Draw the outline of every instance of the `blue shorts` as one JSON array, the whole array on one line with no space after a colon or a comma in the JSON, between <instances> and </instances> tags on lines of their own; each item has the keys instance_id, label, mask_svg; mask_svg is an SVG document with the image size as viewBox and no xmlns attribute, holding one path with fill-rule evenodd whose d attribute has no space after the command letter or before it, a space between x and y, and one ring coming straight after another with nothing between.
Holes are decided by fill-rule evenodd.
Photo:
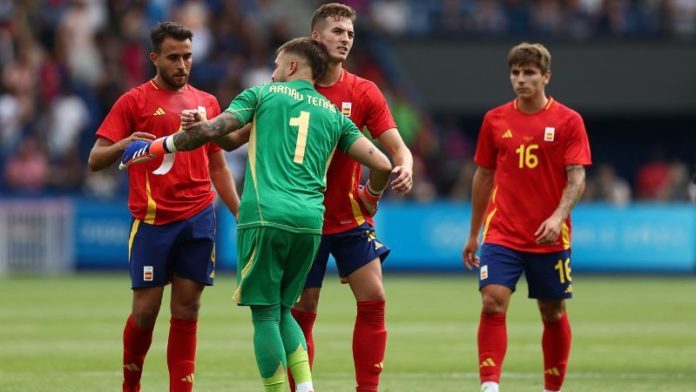
<instances>
[{"instance_id":1,"label":"blue shorts","mask_svg":"<svg viewBox=\"0 0 696 392\"><path fill-rule=\"evenodd\" d=\"M132 288L160 287L170 282L173 275L207 285L213 285L214 279L215 253L215 213L211 205L189 219L162 225L152 225L136 219L133 220L129 239L129 259Z\"/></svg>"},{"instance_id":2,"label":"blue shorts","mask_svg":"<svg viewBox=\"0 0 696 392\"><path fill-rule=\"evenodd\" d=\"M321 288L330 253L334 256L340 277L345 277L379 257L382 263L386 259L390 252L389 248L377 239L374 228L365 222L360 226L351 230L337 234L323 235L318 251L306 280L305 288Z\"/></svg>"},{"instance_id":3,"label":"blue shorts","mask_svg":"<svg viewBox=\"0 0 696 392\"><path fill-rule=\"evenodd\" d=\"M479 288L492 284L502 285L508 287L514 292L516 288L516 284L523 271L527 280L529 293L529 298L545 300L555 300L572 298L570 250L551 253L540 254L517 251L500 245L485 243L481 246L479 277Z\"/></svg>"}]
</instances>

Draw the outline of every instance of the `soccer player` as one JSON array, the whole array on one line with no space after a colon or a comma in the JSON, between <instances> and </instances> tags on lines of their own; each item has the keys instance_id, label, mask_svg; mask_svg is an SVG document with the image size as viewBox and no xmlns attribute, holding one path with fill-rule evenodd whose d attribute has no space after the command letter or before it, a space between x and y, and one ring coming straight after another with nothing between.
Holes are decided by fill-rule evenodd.
<instances>
[{"instance_id":1,"label":"soccer player","mask_svg":"<svg viewBox=\"0 0 696 392\"><path fill-rule=\"evenodd\" d=\"M353 352L357 391L377 391L386 349L387 332L385 322L385 291L383 286L381 264L389 253L390 249L375 236L373 212L356 203L361 177L361 165L353 159L337 150L329 168L325 202L326 210L321 244L299 301L292 309L292 314L301 326L307 340L311 365L314 357L313 325L317 315L320 293L329 255L333 254L342 282L349 284L357 303L357 312L353 336ZM384 97L376 85L345 70L343 66L354 42L356 13L350 6L337 3L328 3L315 10L311 23L311 37L327 47L329 54L329 69L317 82L317 90L335 105L361 129L367 127L372 137L383 145L394 160L392 189L401 194L411 192L413 157L400 136Z\"/></svg>"},{"instance_id":2,"label":"soccer player","mask_svg":"<svg viewBox=\"0 0 696 392\"><path fill-rule=\"evenodd\" d=\"M168 173L159 176L152 173L163 160L157 160L129 169L129 206L133 219L129 240L129 258L133 292L132 311L126 323L123 336L123 391L139 391L144 360L151 343L153 330L163 296L164 286L171 282L171 317L167 355L171 391L191 391L194 379L197 321L202 290L214 282L215 244L215 219L212 203L215 198L211 182L226 205L236 217L239 201L233 179L219 147L209 144L192 152L177 155ZM97 138L89 157L89 168L94 171L105 169L113 164L133 141L150 140L175 132L180 126L180 112L185 109L198 109L212 117L221 112L216 98L189 85L188 78L192 62L192 32L181 25L164 21L152 30L150 59L156 68L156 77L121 96L96 132Z\"/></svg>"},{"instance_id":3,"label":"soccer player","mask_svg":"<svg viewBox=\"0 0 696 392\"><path fill-rule=\"evenodd\" d=\"M510 298L523 271L528 282L529 297L536 299L543 323L542 347L544 360L545 391L560 391L564 380L571 344L571 329L565 309L565 299L572 298L570 246L571 242L570 211L580 198L585 186L585 166L591 164L590 148L583 120L579 114L545 94L545 88L551 77L549 51L540 44L521 43L510 50L508 60L510 81L517 98L486 113L479 134L475 158L478 167L473 180L471 230L462 255L466 268L478 267L482 309L478 334L479 369L482 391L497 392L507 345L506 316ZM483 237L480 258L476 256L479 233L483 225Z\"/></svg>"},{"instance_id":4,"label":"soccer player","mask_svg":"<svg viewBox=\"0 0 696 392\"><path fill-rule=\"evenodd\" d=\"M234 99L226 111L213 120L200 122L196 112L182 112L183 132L151 142L139 142L124 153L123 164L128 165L165 153L193 149L210 139L233 131L248 123L252 124L244 192L241 202L238 229L238 287L233 297L239 304L251 306L256 359L266 391L283 391L285 387L285 368L291 368L296 384L296 391L305 392L313 389L305 341L302 331L290 313L290 309L300 294L320 242L324 214L323 195L328 165L332 155L342 152L370 168L370 175L365 187L360 189L355 200L364 209L373 210L388 183L392 167L387 157L360 133L359 129L330 102L314 89L313 84L326 69L328 54L323 46L309 38L299 38L288 42L278 48L273 83L247 89Z\"/></svg>"}]
</instances>

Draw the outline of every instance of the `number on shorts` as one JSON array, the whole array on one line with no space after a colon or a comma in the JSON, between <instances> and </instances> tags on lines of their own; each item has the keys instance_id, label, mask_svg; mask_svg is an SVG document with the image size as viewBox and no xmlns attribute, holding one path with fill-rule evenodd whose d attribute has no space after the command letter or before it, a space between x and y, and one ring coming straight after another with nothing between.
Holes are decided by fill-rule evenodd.
<instances>
[{"instance_id":1,"label":"number on shorts","mask_svg":"<svg viewBox=\"0 0 696 392\"><path fill-rule=\"evenodd\" d=\"M566 258L565 261L560 259L559 259L554 268L556 270L558 270L561 284L572 281L571 274L570 262L570 258Z\"/></svg>"}]
</instances>

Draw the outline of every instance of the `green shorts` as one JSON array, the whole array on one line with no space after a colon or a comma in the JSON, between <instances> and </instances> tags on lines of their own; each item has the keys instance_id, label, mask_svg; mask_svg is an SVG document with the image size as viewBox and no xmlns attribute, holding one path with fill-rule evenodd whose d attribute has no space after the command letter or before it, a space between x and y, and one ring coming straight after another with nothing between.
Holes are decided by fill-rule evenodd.
<instances>
[{"instance_id":1,"label":"green shorts","mask_svg":"<svg viewBox=\"0 0 696 392\"><path fill-rule=\"evenodd\" d=\"M238 245L237 256L237 280L238 286L232 298L240 305L275 305L280 303L289 307L293 306L297 301L303 289L307 275L321 240L321 235L317 234L297 233L270 227L255 227L244 229L238 229L237 236Z\"/></svg>"}]
</instances>

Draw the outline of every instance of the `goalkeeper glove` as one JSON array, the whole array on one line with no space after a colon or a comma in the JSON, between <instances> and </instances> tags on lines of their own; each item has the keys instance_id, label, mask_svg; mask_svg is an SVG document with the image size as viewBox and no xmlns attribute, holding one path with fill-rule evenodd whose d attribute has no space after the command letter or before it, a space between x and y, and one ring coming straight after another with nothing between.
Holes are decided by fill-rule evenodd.
<instances>
[{"instance_id":1,"label":"goalkeeper glove","mask_svg":"<svg viewBox=\"0 0 696 392\"><path fill-rule=\"evenodd\" d=\"M170 135L166 137L163 137L150 142L139 140L134 141L127 147L122 155L119 166L119 170L123 170L131 165L145 162L157 157L162 156L167 153L171 153L176 152L173 139Z\"/></svg>"},{"instance_id":2,"label":"goalkeeper glove","mask_svg":"<svg viewBox=\"0 0 696 392\"><path fill-rule=\"evenodd\" d=\"M364 186L359 186L358 191L358 196L366 210L367 213L371 216L375 215L377 209L378 203L382 196L384 192L376 192L372 190L368 181Z\"/></svg>"}]
</instances>

